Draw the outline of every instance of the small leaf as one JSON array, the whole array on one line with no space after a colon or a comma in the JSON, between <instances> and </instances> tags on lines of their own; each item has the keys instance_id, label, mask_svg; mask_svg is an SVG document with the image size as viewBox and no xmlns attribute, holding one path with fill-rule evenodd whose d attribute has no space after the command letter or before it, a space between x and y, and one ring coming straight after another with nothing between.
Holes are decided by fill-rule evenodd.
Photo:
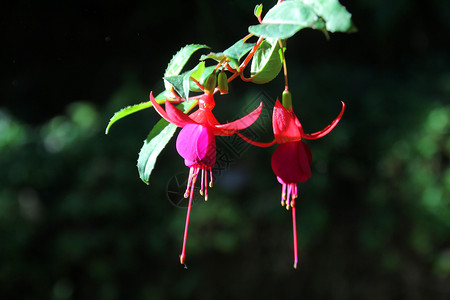
<instances>
[{"instance_id":1,"label":"small leaf","mask_svg":"<svg viewBox=\"0 0 450 300\"><path fill-rule=\"evenodd\" d=\"M219 62L225 57L223 53L216 53L212 52L206 55L202 55L200 58L201 61L203 61L207 59L213 59L218 62Z\"/></svg>"},{"instance_id":2,"label":"small leaf","mask_svg":"<svg viewBox=\"0 0 450 300\"><path fill-rule=\"evenodd\" d=\"M260 4L256 5L254 10L254 14L257 18L261 15L263 7L263 4Z\"/></svg>"},{"instance_id":3,"label":"small leaf","mask_svg":"<svg viewBox=\"0 0 450 300\"><path fill-rule=\"evenodd\" d=\"M188 99L189 97L189 91L192 90L192 86L193 81L191 80L191 76L192 77L197 80L199 79L204 71L205 67L205 62L200 62L195 68L185 73L184 74L183 79L183 83L184 99ZM196 87L195 83L194 84Z\"/></svg>"},{"instance_id":4,"label":"small leaf","mask_svg":"<svg viewBox=\"0 0 450 300\"><path fill-rule=\"evenodd\" d=\"M189 95L189 91L201 91L198 87L189 77L194 77L195 79L200 80L205 70L205 63L201 61L195 68L180 75L165 77L164 78L177 92L183 99L188 99Z\"/></svg>"},{"instance_id":5,"label":"small leaf","mask_svg":"<svg viewBox=\"0 0 450 300\"><path fill-rule=\"evenodd\" d=\"M279 52L281 49L279 45L278 40L274 39L265 39L261 44L256 51L252 61L251 68L251 74L252 82L259 84L263 84L268 82L274 79L278 74L281 70L282 66L282 58Z\"/></svg>"},{"instance_id":6,"label":"small leaf","mask_svg":"<svg viewBox=\"0 0 450 300\"><path fill-rule=\"evenodd\" d=\"M179 50L173 57L169 63L164 74L164 77L168 77L175 76L180 74L183 68L190 58L192 54L198 50L202 49L209 48L208 46L204 45L195 44L191 44L184 47ZM166 90L170 90L171 87L169 83L165 82L165 86Z\"/></svg>"},{"instance_id":7,"label":"small leaf","mask_svg":"<svg viewBox=\"0 0 450 300\"><path fill-rule=\"evenodd\" d=\"M172 138L177 128L176 125L169 123L164 119L160 119L155 125L147 137L139 153L138 161L137 165L139 174L141 179L144 183L149 184L149 179L152 171L156 162L158 156ZM177 106L177 107L185 112L189 111L197 104L197 100L192 100L184 102Z\"/></svg>"},{"instance_id":8,"label":"small leaf","mask_svg":"<svg viewBox=\"0 0 450 300\"><path fill-rule=\"evenodd\" d=\"M255 44L253 43L246 43L242 40L239 40L234 44L223 52L223 53L227 58L231 58L234 59L238 61L253 48Z\"/></svg>"},{"instance_id":9,"label":"small leaf","mask_svg":"<svg viewBox=\"0 0 450 300\"><path fill-rule=\"evenodd\" d=\"M198 81L202 75L205 70L205 63L206 62L202 61L193 69L192 70L185 73L183 79L183 88L186 99L190 98L189 97L189 91L201 91L200 89L191 78L191 77Z\"/></svg>"},{"instance_id":10,"label":"small leaf","mask_svg":"<svg viewBox=\"0 0 450 300\"><path fill-rule=\"evenodd\" d=\"M184 75L175 75L177 76L164 77L164 80L170 85L169 88L169 90L172 86L178 94L183 98L185 99L185 97L183 85Z\"/></svg>"},{"instance_id":11,"label":"small leaf","mask_svg":"<svg viewBox=\"0 0 450 300\"><path fill-rule=\"evenodd\" d=\"M206 67L203 73L200 78L199 82L204 86L205 85L207 80L212 73L214 72L215 66L209 66L207 67Z\"/></svg>"},{"instance_id":12,"label":"small leaf","mask_svg":"<svg viewBox=\"0 0 450 300\"><path fill-rule=\"evenodd\" d=\"M192 77L197 80L199 80L205 69L205 64L204 62L200 62L192 71L191 76Z\"/></svg>"},{"instance_id":13,"label":"small leaf","mask_svg":"<svg viewBox=\"0 0 450 300\"><path fill-rule=\"evenodd\" d=\"M139 111L147 108L152 107L152 103L149 101L131 106L126 107L119 111L115 113L111 119L110 120L105 131L105 134L108 134L109 132L110 127L117 121L129 115Z\"/></svg>"},{"instance_id":14,"label":"small leaf","mask_svg":"<svg viewBox=\"0 0 450 300\"><path fill-rule=\"evenodd\" d=\"M203 55L199 60L213 59L218 62L221 62L225 57L229 61L229 65L236 70L239 66L239 60L253 48L255 44L253 43L246 43L242 40L240 40L234 44L223 52L215 53L212 52L207 55Z\"/></svg>"}]
</instances>

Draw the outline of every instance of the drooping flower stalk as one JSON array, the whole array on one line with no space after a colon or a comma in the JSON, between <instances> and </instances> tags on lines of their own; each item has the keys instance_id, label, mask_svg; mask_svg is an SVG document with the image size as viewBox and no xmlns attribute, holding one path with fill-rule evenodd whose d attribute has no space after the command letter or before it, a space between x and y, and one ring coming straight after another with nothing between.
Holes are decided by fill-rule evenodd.
<instances>
[{"instance_id":1,"label":"drooping flower stalk","mask_svg":"<svg viewBox=\"0 0 450 300\"><path fill-rule=\"evenodd\" d=\"M297 268L298 260L298 250L296 220L296 216L295 201L298 197L297 183L307 181L311 176L311 172L310 165L312 161L312 154L308 146L300 139L317 139L326 135L337 125L343 114L346 105L342 101L342 109L339 115L332 123L322 130L312 134L305 134L301 124L293 111L290 99L290 92L286 95L286 105L291 107L287 110L277 99L273 112L273 118L272 122L275 141L279 144L272 156L271 165L278 181L282 184L281 205L286 207L287 210L292 209L293 234L294 254L294 268Z\"/></svg>"}]
</instances>

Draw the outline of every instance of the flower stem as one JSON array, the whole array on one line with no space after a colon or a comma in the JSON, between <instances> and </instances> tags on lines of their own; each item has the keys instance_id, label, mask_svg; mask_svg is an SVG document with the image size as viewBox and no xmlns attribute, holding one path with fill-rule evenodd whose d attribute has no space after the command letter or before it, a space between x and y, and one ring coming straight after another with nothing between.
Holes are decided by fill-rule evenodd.
<instances>
[{"instance_id":1,"label":"flower stem","mask_svg":"<svg viewBox=\"0 0 450 300\"><path fill-rule=\"evenodd\" d=\"M203 91L204 91L204 87L200 84L200 82L191 76L190 79L191 80Z\"/></svg>"},{"instance_id":2,"label":"flower stem","mask_svg":"<svg viewBox=\"0 0 450 300\"><path fill-rule=\"evenodd\" d=\"M263 37L260 37L257 42L251 50L250 52L245 59L241 64L238 71L228 78L228 83L235 79L236 77L240 76L243 72L245 68L248 64L254 55L256 51L261 44L264 39Z\"/></svg>"},{"instance_id":3,"label":"flower stem","mask_svg":"<svg viewBox=\"0 0 450 300\"><path fill-rule=\"evenodd\" d=\"M281 50L281 54L283 63L283 67L285 80L285 90L287 91L289 90L288 86L288 82L287 67L285 56L284 51L285 53L284 47L283 49L283 44L281 40L278 40Z\"/></svg>"}]
</instances>

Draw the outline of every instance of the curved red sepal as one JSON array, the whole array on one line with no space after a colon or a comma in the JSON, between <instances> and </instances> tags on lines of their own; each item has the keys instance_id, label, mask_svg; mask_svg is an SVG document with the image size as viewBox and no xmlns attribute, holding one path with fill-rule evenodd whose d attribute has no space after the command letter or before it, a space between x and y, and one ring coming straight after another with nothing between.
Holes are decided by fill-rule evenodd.
<instances>
[{"instance_id":1,"label":"curved red sepal","mask_svg":"<svg viewBox=\"0 0 450 300\"><path fill-rule=\"evenodd\" d=\"M244 129L250 126L256 121L260 114L262 109L262 102L261 102L258 108L257 108L253 111L247 115L235 121L226 124L220 125L216 125L214 128L215 132L215 135L227 136L236 133L236 131Z\"/></svg>"},{"instance_id":2,"label":"curved red sepal","mask_svg":"<svg viewBox=\"0 0 450 300\"><path fill-rule=\"evenodd\" d=\"M191 118L168 101L166 99L165 106L167 114L171 121L169 121L179 127L183 127L189 124L198 124L198 123L191 119Z\"/></svg>"},{"instance_id":3,"label":"curved red sepal","mask_svg":"<svg viewBox=\"0 0 450 300\"><path fill-rule=\"evenodd\" d=\"M303 138L311 140L317 139L322 137L328 134L339 122L343 115L345 108L345 104L342 100L341 102L342 104L342 108L340 113L336 119L330 124L322 130L311 134L307 134L303 133L302 136Z\"/></svg>"},{"instance_id":4,"label":"curved red sepal","mask_svg":"<svg viewBox=\"0 0 450 300\"><path fill-rule=\"evenodd\" d=\"M190 117L177 108L172 104L168 101L166 99L165 106L166 110L163 109L156 101L153 96L152 91L150 94L150 100L153 106L158 113L167 121L174 124L179 127L183 127L188 124L197 124L197 122L193 121Z\"/></svg>"},{"instance_id":5,"label":"curved red sepal","mask_svg":"<svg viewBox=\"0 0 450 300\"><path fill-rule=\"evenodd\" d=\"M241 132L236 132L237 135L243 139L243 140L252 145L260 147L269 147L275 144L276 143L275 139L272 141L267 143L254 141L240 133Z\"/></svg>"},{"instance_id":6,"label":"curved red sepal","mask_svg":"<svg viewBox=\"0 0 450 300\"><path fill-rule=\"evenodd\" d=\"M171 122L171 120L164 109L157 103L153 96L152 92L150 92L150 96L149 97L152 104L155 109L161 116L161 117L165 119L166 121Z\"/></svg>"}]
</instances>

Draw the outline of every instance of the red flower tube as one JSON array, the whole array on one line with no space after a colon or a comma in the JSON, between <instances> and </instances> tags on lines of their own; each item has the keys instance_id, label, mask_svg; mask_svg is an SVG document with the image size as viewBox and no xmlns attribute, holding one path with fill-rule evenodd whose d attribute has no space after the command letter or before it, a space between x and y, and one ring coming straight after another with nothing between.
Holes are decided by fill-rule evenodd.
<instances>
[{"instance_id":1,"label":"red flower tube","mask_svg":"<svg viewBox=\"0 0 450 300\"><path fill-rule=\"evenodd\" d=\"M322 137L329 133L339 122L344 112L345 105L342 101L342 109L339 115L332 123L322 130L312 134L304 134L301 124L291 108L287 110L277 99L273 112L273 129L275 140L279 145L275 150L272 156L271 163L272 168L278 180L282 185L282 191L281 202L282 206L286 205L286 209L292 208L294 249L294 268L297 268L298 259L297 238L296 221L295 200L298 196L297 185L298 182L304 182L311 177L310 165L312 161L312 154L308 146L300 139L317 139Z\"/></svg>"}]
</instances>

